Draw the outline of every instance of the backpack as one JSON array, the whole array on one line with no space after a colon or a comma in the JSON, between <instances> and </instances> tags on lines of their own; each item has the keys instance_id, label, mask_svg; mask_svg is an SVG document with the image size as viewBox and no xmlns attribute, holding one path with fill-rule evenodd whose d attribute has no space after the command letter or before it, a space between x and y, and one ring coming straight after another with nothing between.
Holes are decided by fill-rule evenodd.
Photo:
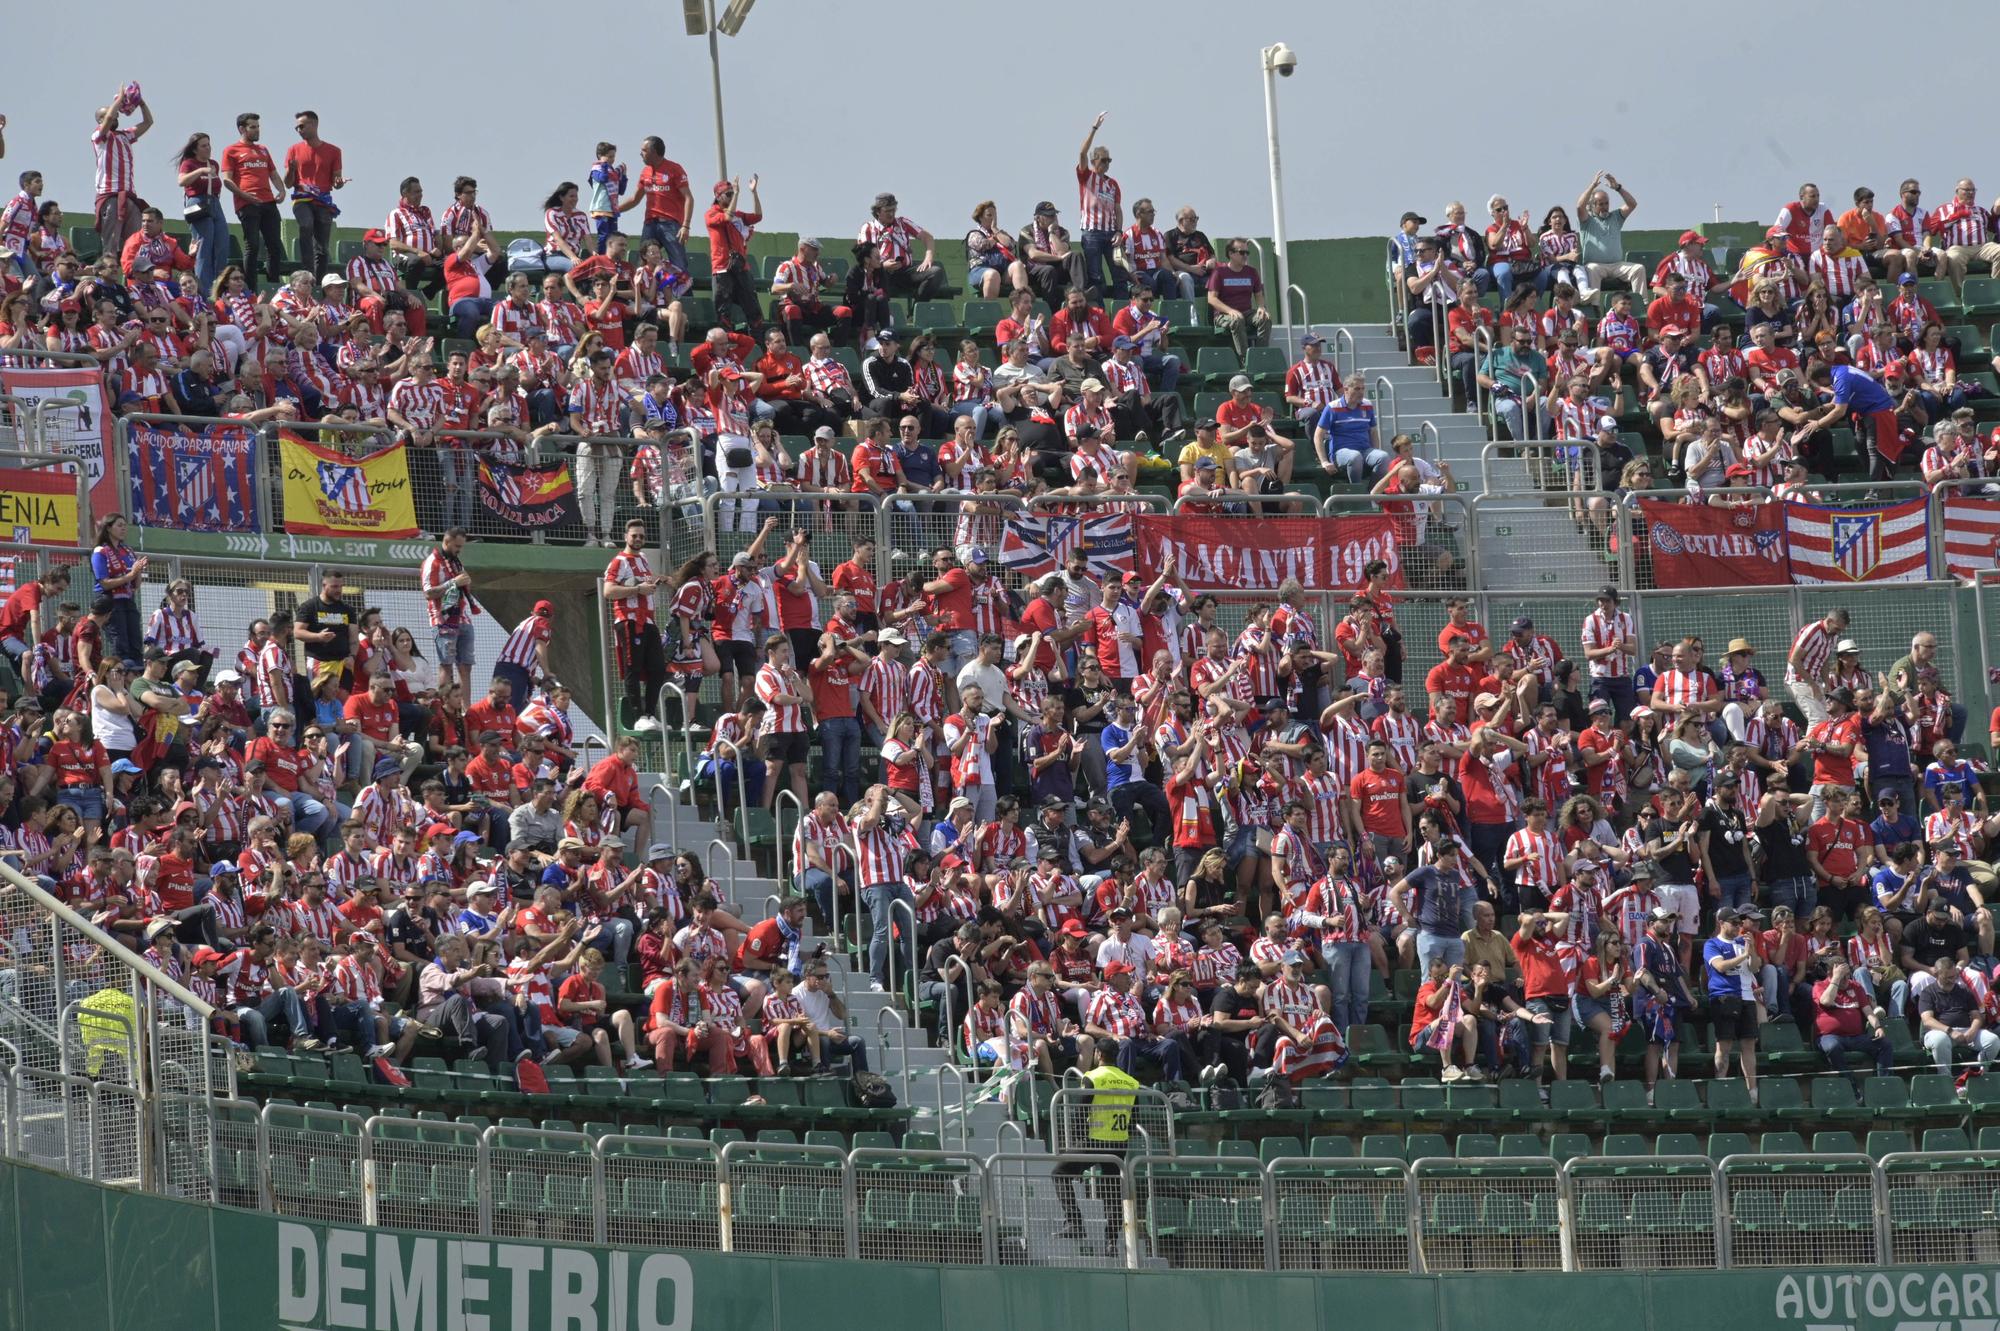
<instances>
[{"instance_id":1,"label":"backpack","mask_svg":"<svg viewBox=\"0 0 2000 1331\"><path fill-rule=\"evenodd\" d=\"M1273 1075L1265 1079L1258 1094L1257 1107L1266 1110L1289 1110L1299 1108L1300 1100L1296 1087L1285 1077Z\"/></svg>"},{"instance_id":2,"label":"backpack","mask_svg":"<svg viewBox=\"0 0 2000 1331\"><path fill-rule=\"evenodd\" d=\"M880 1074L858 1070L853 1076L852 1082L855 1101L859 1107L871 1109L884 1109L894 1107L898 1101L888 1080Z\"/></svg>"}]
</instances>

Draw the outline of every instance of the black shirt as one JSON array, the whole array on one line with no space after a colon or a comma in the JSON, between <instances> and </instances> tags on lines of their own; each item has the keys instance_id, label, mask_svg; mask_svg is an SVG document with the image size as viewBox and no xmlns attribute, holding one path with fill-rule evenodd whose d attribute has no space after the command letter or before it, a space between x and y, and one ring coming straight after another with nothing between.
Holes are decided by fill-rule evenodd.
<instances>
[{"instance_id":1,"label":"black shirt","mask_svg":"<svg viewBox=\"0 0 2000 1331\"><path fill-rule=\"evenodd\" d=\"M1184 233L1176 224L1163 232L1167 254L1177 262L1192 266L1211 261L1215 258L1215 251L1208 237L1199 229Z\"/></svg>"},{"instance_id":2,"label":"black shirt","mask_svg":"<svg viewBox=\"0 0 2000 1331\"><path fill-rule=\"evenodd\" d=\"M1940 986L1929 986L1918 999L1918 1013L1933 1015L1948 1028L1955 1029L1969 1027L1977 1011L1977 1001L1969 986L1960 980L1948 990Z\"/></svg>"},{"instance_id":3,"label":"black shirt","mask_svg":"<svg viewBox=\"0 0 2000 1331\"><path fill-rule=\"evenodd\" d=\"M1688 849L1682 848L1665 852L1655 857L1655 863L1659 871L1661 881L1666 884L1684 885L1693 883L1695 874L1694 860ZM1649 814L1640 823L1642 839L1647 843L1668 841L1676 829Z\"/></svg>"},{"instance_id":4,"label":"black shirt","mask_svg":"<svg viewBox=\"0 0 2000 1331\"><path fill-rule=\"evenodd\" d=\"M408 907L396 907L384 917L385 937L392 947L399 943L411 954L425 961L434 959L433 938L435 922L430 920L428 910L421 909L413 913Z\"/></svg>"},{"instance_id":5,"label":"black shirt","mask_svg":"<svg viewBox=\"0 0 2000 1331\"><path fill-rule=\"evenodd\" d=\"M1967 945L1967 935L1961 927L1947 921L1937 926L1927 916L1905 927L1900 945L1908 950L1919 964L1928 967L1947 956L1956 957Z\"/></svg>"},{"instance_id":6,"label":"black shirt","mask_svg":"<svg viewBox=\"0 0 2000 1331\"><path fill-rule=\"evenodd\" d=\"M947 963L955 959L965 963L955 938L946 938L932 945L925 957L922 969L922 979L927 982L947 983L944 972ZM966 977L958 973L948 984L963 985Z\"/></svg>"},{"instance_id":7,"label":"black shirt","mask_svg":"<svg viewBox=\"0 0 2000 1331\"><path fill-rule=\"evenodd\" d=\"M1812 874L1806 855L1806 828L1796 825L1789 813L1781 812L1771 823L1757 829L1757 836L1763 852L1762 877L1766 883L1792 878L1802 878Z\"/></svg>"},{"instance_id":8,"label":"black shirt","mask_svg":"<svg viewBox=\"0 0 2000 1331\"><path fill-rule=\"evenodd\" d=\"M204 378L189 368L178 371L173 380L174 392L184 415L208 418L221 418L222 412L215 399L215 393L226 381L221 375L214 375Z\"/></svg>"},{"instance_id":9,"label":"black shirt","mask_svg":"<svg viewBox=\"0 0 2000 1331\"><path fill-rule=\"evenodd\" d=\"M1700 823L1701 831L1706 834L1709 862L1719 876L1735 876L1747 873L1746 844L1746 820L1741 805L1727 810L1712 800L1705 806Z\"/></svg>"},{"instance_id":10,"label":"black shirt","mask_svg":"<svg viewBox=\"0 0 2000 1331\"><path fill-rule=\"evenodd\" d=\"M1243 995L1237 991L1233 983L1225 982L1216 991L1210 1002L1210 1011L1213 1015L1231 1020L1247 1020L1256 1018L1261 1011L1257 994ZM1241 1041L1254 1032L1244 1031L1217 1031L1223 1038Z\"/></svg>"},{"instance_id":11,"label":"black shirt","mask_svg":"<svg viewBox=\"0 0 2000 1331\"><path fill-rule=\"evenodd\" d=\"M891 397L910 390L913 384L913 372L908 361L900 358L886 359L878 353L867 358L862 364L863 392L871 398Z\"/></svg>"},{"instance_id":12,"label":"black shirt","mask_svg":"<svg viewBox=\"0 0 2000 1331\"><path fill-rule=\"evenodd\" d=\"M352 631L358 613L354 607L340 599L327 600L317 595L297 604L294 617L299 626L315 632L331 630L335 637L323 642L308 642L304 644L307 656L315 661L342 661L350 655Z\"/></svg>"}]
</instances>

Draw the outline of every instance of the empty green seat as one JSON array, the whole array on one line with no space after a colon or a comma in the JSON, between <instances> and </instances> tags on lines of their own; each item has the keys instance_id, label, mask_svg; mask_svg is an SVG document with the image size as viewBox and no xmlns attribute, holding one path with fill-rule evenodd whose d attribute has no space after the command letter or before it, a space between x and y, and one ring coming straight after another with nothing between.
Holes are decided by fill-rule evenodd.
<instances>
[{"instance_id":1,"label":"empty green seat","mask_svg":"<svg viewBox=\"0 0 2000 1331\"><path fill-rule=\"evenodd\" d=\"M1812 1153L1817 1156L1823 1156L1840 1154L1849 1155L1861 1153L1861 1146L1851 1131L1839 1130L1829 1130L1814 1133L1812 1141Z\"/></svg>"},{"instance_id":2,"label":"empty green seat","mask_svg":"<svg viewBox=\"0 0 2000 1331\"><path fill-rule=\"evenodd\" d=\"M1942 1152L1962 1152L1971 1150L1971 1144L1963 1129L1955 1127L1926 1129L1923 1133L1921 1148L1925 1153Z\"/></svg>"},{"instance_id":3,"label":"empty green seat","mask_svg":"<svg viewBox=\"0 0 2000 1331\"><path fill-rule=\"evenodd\" d=\"M1291 1136L1274 1136L1262 1138L1257 1144L1258 1158L1266 1164L1275 1159L1299 1157L1305 1155L1305 1149L1299 1138Z\"/></svg>"},{"instance_id":4,"label":"empty green seat","mask_svg":"<svg viewBox=\"0 0 2000 1331\"><path fill-rule=\"evenodd\" d=\"M1912 1151L1913 1144L1908 1131L1899 1130L1871 1130L1867 1135L1864 1147L1867 1154L1878 1161L1885 1155Z\"/></svg>"},{"instance_id":5,"label":"empty green seat","mask_svg":"<svg viewBox=\"0 0 2000 1331\"><path fill-rule=\"evenodd\" d=\"M1572 1132L1552 1133L1548 1142L1548 1152L1551 1158L1559 1163L1589 1156L1594 1152L1588 1134Z\"/></svg>"}]
</instances>

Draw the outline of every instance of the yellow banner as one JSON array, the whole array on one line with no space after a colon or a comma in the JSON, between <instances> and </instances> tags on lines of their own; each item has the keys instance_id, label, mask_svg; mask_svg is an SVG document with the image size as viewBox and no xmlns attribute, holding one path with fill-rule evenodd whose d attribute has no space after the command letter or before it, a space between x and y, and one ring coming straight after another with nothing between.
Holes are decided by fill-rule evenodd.
<instances>
[{"instance_id":1,"label":"yellow banner","mask_svg":"<svg viewBox=\"0 0 2000 1331\"><path fill-rule=\"evenodd\" d=\"M79 542L78 477L46 469L0 469L0 538L18 543L70 546Z\"/></svg>"},{"instance_id":2,"label":"yellow banner","mask_svg":"<svg viewBox=\"0 0 2000 1331\"><path fill-rule=\"evenodd\" d=\"M412 537L418 530L404 445L399 443L365 456L351 457L289 433L280 434L280 460L283 470L284 528L295 535Z\"/></svg>"}]
</instances>

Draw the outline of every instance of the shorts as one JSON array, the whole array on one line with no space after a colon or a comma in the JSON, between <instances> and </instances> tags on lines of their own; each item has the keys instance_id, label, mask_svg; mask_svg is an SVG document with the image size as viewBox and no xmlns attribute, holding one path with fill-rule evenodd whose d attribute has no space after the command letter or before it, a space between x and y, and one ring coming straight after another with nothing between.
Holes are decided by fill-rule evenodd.
<instances>
[{"instance_id":1,"label":"shorts","mask_svg":"<svg viewBox=\"0 0 2000 1331\"><path fill-rule=\"evenodd\" d=\"M56 803L74 809L83 821L103 821L106 812L105 793L102 788L92 785L67 785L59 788L56 795Z\"/></svg>"},{"instance_id":2,"label":"shorts","mask_svg":"<svg viewBox=\"0 0 2000 1331\"><path fill-rule=\"evenodd\" d=\"M311 683L314 690L329 679L339 680L345 682L349 665L345 658L337 660L313 660L312 665Z\"/></svg>"},{"instance_id":3,"label":"shorts","mask_svg":"<svg viewBox=\"0 0 2000 1331\"><path fill-rule=\"evenodd\" d=\"M1598 1015L1609 1017L1609 1011L1601 1002L1579 991L1574 1000L1574 1017L1576 1022L1586 1025Z\"/></svg>"},{"instance_id":4,"label":"shorts","mask_svg":"<svg viewBox=\"0 0 2000 1331\"><path fill-rule=\"evenodd\" d=\"M468 668L474 665L474 635L472 625L467 622L455 625L439 625L434 627L434 644L437 654L437 666L455 665Z\"/></svg>"},{"instance_id":5,"label":"shorts","mask_svg":"<svg viewBox=\"0 0 2000 1331\"><path fill-rule=\"evenodd\" d=\"M733 673L741 678L753 678L757 672L754 645L747 641L733 639L717 640L713 645L722 673Z\"/></svg>"},{"instance_id":6,"label":"shorts","mask_svg":"<svg viewBox=\"0 0 2000 1331\"><path fill-rule=\"evenodd\" d=\"M1409 1051L1414 1055L1421 1056L1429 1052L1435 1052L1432 1048L1431 1044L1442 1018L1438 1018L1410 1036Z\"/></svg>"},{"instance_id":7,"label":"shorts","mask_svg":"<svg viewBox=\"0 0 2000 1331\"><path fill-rule=\"evenodd\" d=\"M1757 1005L1737 995L1710 996L1708 1014L1715 1041L1755 1041L1758 1033L1759 1011Z\"/></svg>"},{"instance_id":8,"label":"shorts","mask_svg":"<svg viewBox=\"0 0 2000 1331\"><path fill-rule=\"evenodd\" d=\"M1529 1011L1550 1016L1548 1024L1526 1023L1526 1030L1532 1045L1569 1045L1572 1023L1569 999L1564 996L1556 998L1539 998L1529 1000L1525 1005Z\"/></svg>"},{"instance_id":9,"label":"shorts","mask_svg":"<svg viewBox=\"0 0 2000 1331\"><path fill-rule=\"evenodd\" d=\"M566 1050L576 1043L583 1036L583 1032L571 1027L544 1023L542 1033L553 1047L558 1050Z\"/></svg>"},{"instance_id":10,"label":"shorts","mask_svg":"<svg viewBox=\"0 0 2000 1331\"><path fill-rule=\"evenodd\" d=\"M765 761L795 764L807 763L810 741L808 732L795 732L779 733L775 732L764 736L762 750Z\"/></svg>"},{"instance_id":11,"label":"shorts","mask_svg":"<svg viewBox=\"0 0 2000 1331\"><path fill-rule=\"evenodd\" d=\"M1677 930L1679 934L1691 936L1700 932L1701 903L1696 888L1690 884L1661 884L1654 887L1655 900L1678 913Z\"/></svg>"}]
</instances>

